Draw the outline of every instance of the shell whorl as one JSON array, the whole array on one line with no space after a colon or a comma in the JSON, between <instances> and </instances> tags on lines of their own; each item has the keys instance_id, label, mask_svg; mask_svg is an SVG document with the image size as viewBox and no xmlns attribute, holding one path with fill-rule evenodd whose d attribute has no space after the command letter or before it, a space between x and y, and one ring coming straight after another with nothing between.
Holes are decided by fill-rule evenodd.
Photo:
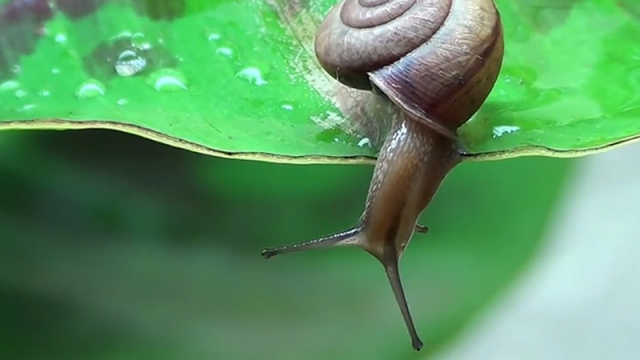
<instances>
[{"instance_id":1,"label":"shell whorl","mask_svg":"<svg viewBox=\"0 0 640 360\"><path fill-rule=\"evenodd\" d=\"M315 45L320 63L327 72L347 85L364 90L372 89L366 73L376 70L393 63L425 43L436 33L446 19L451 7L451 0L345 0L335 6L328 14L318 30Z\"/></svg>"},{"instance_id":2,"label":"shell whorl","mask_svg":"<svg viewBox=\"0 0 640 360\"><path fill-rule=\"evenodd\" d=\"M502 28L498 11L492 0L343 0L330 10L317 32L315 46L316 54L321 65L329 74L345 85L364 90L378 89L416 120L425 123L446 136L455 137L455 130L470 118L480 107L495 84L502 62L504 48Z\"/></svg>"}]
</instances>

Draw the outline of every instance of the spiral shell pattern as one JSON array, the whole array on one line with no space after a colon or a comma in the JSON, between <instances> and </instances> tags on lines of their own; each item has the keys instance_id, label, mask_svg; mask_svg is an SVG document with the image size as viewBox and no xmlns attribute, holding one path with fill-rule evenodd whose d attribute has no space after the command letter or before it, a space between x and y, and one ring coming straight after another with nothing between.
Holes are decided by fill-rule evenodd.
<instances>
[{"instance_id":1,"label":"spiral shell pattern","mask_svg":"<svg viewBox=\"0 0 640 360\"><path fill-rule=\"evenodd\" d=\"M315 46L316 54L321 65L329 74L344 84L358 89L369 90L376 87L407 112L411 117L431 125L442 132L454 131L477 111L495 84L502 62L504 48L502 28L498 11L492 0L344 0L330 10L317 32Z\"/></svg>"},{"instance_id":2,"label":"spiral shell pattern","mask_svg":"<svg viewBox=\"0 0 640 360\"><path fill-rule=\"evenodd\" d=\"M317 33L316 42L316 52L320 62L326 71L356 88L370 88L366 73L391 64L428 41L443 24L451 7L451 0L346 0L335 6L327 15Z\"/></svg>"}]
</instances>

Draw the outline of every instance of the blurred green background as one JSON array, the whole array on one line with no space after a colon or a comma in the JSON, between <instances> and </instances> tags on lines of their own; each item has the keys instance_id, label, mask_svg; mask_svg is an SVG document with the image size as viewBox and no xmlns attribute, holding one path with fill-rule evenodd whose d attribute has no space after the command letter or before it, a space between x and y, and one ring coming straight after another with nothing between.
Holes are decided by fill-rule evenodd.
<instances>
[{"instance_id":1,"label":"blurred green background","mask_svg":"<svg viewBox=\"0 0 640 360\"><path fill-rule=\"evenodd\" d=\"M401 270L412 311L426 346L421 353L414 352L381 266L369 255L357 249L322 250L265 260L260 257L261 248L297 242L348 228L361 213L373 166L289 165L220 159L191 153L127 134L110 131L82 131L2 131L0 139L0 359L390 359L425 359L435 353L480 311L498 297L502 288L515 281L540 243L576 161L547 158L521 158L504 161L462 164L450 174L421 220L431 228L428 235L417 234L402 259Z\"/></svg>"}]
</instances>

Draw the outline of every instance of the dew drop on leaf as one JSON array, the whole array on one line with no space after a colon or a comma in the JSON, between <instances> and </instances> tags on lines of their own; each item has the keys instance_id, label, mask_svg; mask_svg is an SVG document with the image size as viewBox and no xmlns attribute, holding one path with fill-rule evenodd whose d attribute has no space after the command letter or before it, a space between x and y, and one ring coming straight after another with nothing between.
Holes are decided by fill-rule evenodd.
<instances>
[{"instance_id":1,"label":"dew drop on leaf","mask_svg":"<svg viewBox=\"0 0 640 360\"><path fill-rule=\"evenodd\" d=\"M136 33L122 32L109 41L104 41L96 45L91 52L83 57L83 65L87 73L93 78L98 79L106 83L115 76L126 77L137 75L141 73L152 73L157 70L162 69L175 68L179 63L178 59L165 47L157 42L151 44L144 34L138 32Z\"/></svg>"},{"instance_id":2,"label":"dew drop on leaf","mask_svg":"<svg viewBox=\"0 0 640 360\"><path fill-rule=\"evenodd\" d=\"M519 131L521 129L517 126L495 126L493 129L492 134L493 132L493 138L501 137L502 135L511 133Z\"/></svg>"},{"instance_id":3,"label":"dew drop on leaf","mask_svg":"<svg viewBox=\"0 0 640 360\"><path fill-rule=\"evenodd\" d=\"M147 65L147 60L133 50L127 49L120 53L116 62L115 63L115 69L118 75L123 77L127 77L135 75L143 71Z\"/></svg>"},{"instance_id":4,"label":"dew drop on leaf","mask_svg":"<svg viewBox=\"0 0 640 360\"><path fill-rule=\"evenodd\" d=\"M138 33L131 34L130 41L131 45L136 48L144 50L149 50L152 46L151 42L147 39L143 33Z\"/></svg>"},{"instance_id":5,"label":"dew drop on leaf","mask_svg":"<svg viewBox=\"0 0 640 360\"><path fill-rule=\"evenodd\" d=\"M231 48L227 47L220 47L216 49L216 53L219 54L229 57L233 55L233 51Z\"/></svg>"},{"instance_id":6,"label":"dew drop on leaf","mask_svg":"<svg viewBox=\"0 0 640 360\"><path fill-rule=\"evenodd\" d=\"M100 81L93 79L89 79L81 84L78 88L76 94L78 98L82 99L100 96L104 95L106 90L104 85Z\"/></svg>"},{"instance_id":7,"label":"dew drop on leaf","mask_svg":"<svg viewBox=\"0 0 640 360\"><path fill-rule=\"evenodd\" d=\"M20 112L22 112L30 110L35 108L36 107L35 104L29 104L25 105L17 110Z\"/></svg>"},{"instance_id":8,"label":"dew drop on leaf","mask_svg":"<svg viewBox=\"0 0 640 360\"><path fill-rule=\"evenodd\" d=\"M19 83L17 81L13 80L9 80L1 83L0 84L0 91L8 91L17 89L19 87Z\"/></svg>"},{"instance_id":9,"label":"dew drop on leaf","mask_svg":"<svg viewBox=\"0 0 640 360\"><path fill-rule=\"evenodd\" d=\"M371 147L371 142L369 138L367 137L365 137L360 140L357 145L360 147L362 147L366 146Z\"/></svg>"},{"instance_id":10,"label":"dew drop on leaf","mask_svg":"<svg viewBox=\"0 0 640 360\"><path fill-rule=\"evenodd\" d=\"M268 84L268 82L263 79L262 75L261 70L255 67L249 67L240 71L237 75L239 77L245 79L251 83L260 86Z\"/></svg>"},{"instance_id":11,"label":"dew drop on leaf","mask_svg":"<svg viewBox=\"0 0 640 360\"><path fill-rule=\"evenodd\" d=\"M157 91L176 91L187 90L187 82L185 77L179 70L171 69L161 69L152 73L147 80L147 83L154 87Z\"/></svg>"},{"instance_id":12,"label":"dew drop on leaf","mask_svg":"<svg viewBox=\"0 0 640 360\"><path fill-rule=\"evenodd\" d=\"M58 43L66 43L67 39L67 36L65 34L59 33L60 34L56 34L54 40Z\"/></svg>"}]
</instances>

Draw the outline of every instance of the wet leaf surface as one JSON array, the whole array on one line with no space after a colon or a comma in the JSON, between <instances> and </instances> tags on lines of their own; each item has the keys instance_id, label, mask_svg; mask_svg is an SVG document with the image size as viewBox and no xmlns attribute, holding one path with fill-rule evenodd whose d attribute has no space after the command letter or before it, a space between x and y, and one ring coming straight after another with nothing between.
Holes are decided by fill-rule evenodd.
<instances>
[{"instance_id":1,"label":"wet leaf surface","mask_svg":"<svg viewBox=\"0 0 640 360\"><path fill-rule=\"evenodd\" d=\"M237 0L186 0L166 2L143 0L96 0L86 1L0 0L0 128L109 128L129 132L197 152L274 161L334 162L375 156L376 147L384 136L384 128L364 120L357 108L364 106L361 98L335 96L344 90L318 68L313 51L313 35L325 12L334 4L334 0ZM640 54L638 8L632 1L596 0L497 0L505 28L506 52L503 70L494 90L478 114L459 130L463 146L471 153L501 152L508 157L532 154L575 157L635 139L640 131Z\"/></svg>"}]
</instances>

